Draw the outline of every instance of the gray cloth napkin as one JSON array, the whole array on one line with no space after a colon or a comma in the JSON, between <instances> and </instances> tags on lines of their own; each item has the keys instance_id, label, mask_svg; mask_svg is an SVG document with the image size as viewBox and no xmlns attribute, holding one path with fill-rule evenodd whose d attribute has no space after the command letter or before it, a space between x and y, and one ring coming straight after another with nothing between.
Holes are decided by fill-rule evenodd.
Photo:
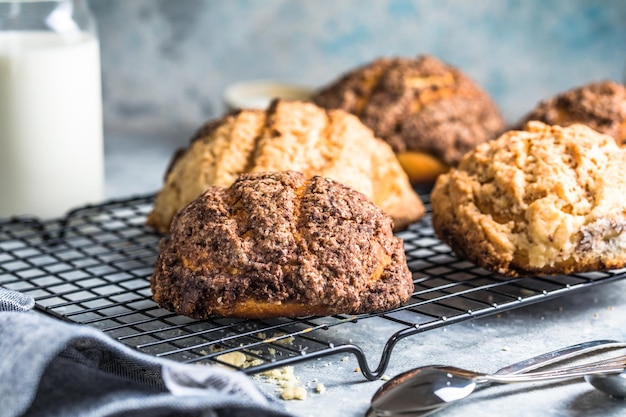
<instances>
[{"instance_id":1,"label":"gray cloth napkin","mask_svg":"<svg viewBox=\"0 0 626 417\"><path fill-rule=\"evenodd\" d=\"M128 416L163 417L168 416L236 417L289 417L276 401L267 397L259 391L250 378L239 372L212 366L184 364L138 352L112 339L97 329L82 325L71 324L34 312L16 312L33 308L30 297L0 288L0 397L2 404L0 415L8 417L27 416L99 417Z\"/></svg>"},{"instance_id":2,"label":"gray cloth napkin","mask_svg":"<svg viewBox=\"0 0 626 417\"><path fill-rule=\"evenodd\" d=\"M16 291L9 290L2 287L0 287L0 311L27 311L33 308L35 303L34 299L29 296Z\"/></svg>"}]
</instances>

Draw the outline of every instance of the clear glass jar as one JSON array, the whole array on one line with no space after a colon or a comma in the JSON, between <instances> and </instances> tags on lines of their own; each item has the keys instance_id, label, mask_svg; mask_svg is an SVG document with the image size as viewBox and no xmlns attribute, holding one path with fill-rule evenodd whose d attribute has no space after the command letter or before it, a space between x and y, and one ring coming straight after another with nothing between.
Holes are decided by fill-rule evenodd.
<instances>
[{"instance_id":1,"label":"clear glass jar","mask_svg":"<svg viewBox=\"0 0 626 417\"><path fill-rule=\"evenodd\" d=\"M81 0L40 1L36 0L6 1L0 0L0 217L27 214L48 218L60 216L70 209L83 204L100 202L104 194L104 167L100 52L95 22L85 1Z\"/></svg>"}]
</instances>

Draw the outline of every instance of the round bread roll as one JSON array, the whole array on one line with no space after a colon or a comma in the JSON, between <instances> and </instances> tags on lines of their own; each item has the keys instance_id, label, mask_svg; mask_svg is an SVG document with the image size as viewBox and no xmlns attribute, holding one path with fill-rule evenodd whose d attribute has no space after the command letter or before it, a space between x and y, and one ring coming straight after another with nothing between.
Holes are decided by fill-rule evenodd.
<instances>
[{"instance_id":1,"label":"round bread roll","mask_svg":"<svg viewBox=\"0 0 626 417\"><path fill-rule=\"evenodd\" d=\"M431 56L425 55L414 58L381 58L353 70L314 93L312 100L322 107L343 109L358 116L364 124L373 129L375 135L387 141L392 147L413 183L430 183L441 173L456 165L464 154L478 144L494 138L503 131L505 124L496 106L486 92L460 70L444 63Z\"/></svg>"},{"instance_id":2,"label":"round bread roll","mask_svg":"<svg viewBox=\"0 0 626 417\"><path fill-rule=\"evenodd\" d=\"M585 125L573 125L569 127L550 126L539 122L529 122L524 131L509 131L496 140L479 146L463 158L458 167L439 177L431 194L433 228L437 235L459 255L489 270L508 276L536 274L563 274L626 267L626 177L623 170L626 165L626 150L620 148L610 136L600 134Z\"/></svg>"},{"instance_id":3,"label":"round bread roll","mask_svg":"<svg viewBox=\"0 0 626 417\"><path fill-rule=\"evenodd\" d=\"M301 172L307 177L318 175L332 178L363 193L393 218L395 230L403 229L423 216L425 209L390 147L383 141L374 137L370 129L364 126L355 116L340 110L327 111L309 102L277 100L266 110L243 110L231 113L204 126L192 140L188 148L180 151L174 157L167 172L164 186L157 195L153 209L146 222L162 233L167 233L174 214L213 185L228 187L242 173L292 170Z\"/></svg>"},{"instance_id":4,"label":"round bread roll","mask_svg":"<svg viewBox=\"0 0 626 417\"><path fill-rule=\"evenodd\" d=\"M151 286L155 301L162 307L182 315L198 318L214 316L256 318L365 313L386 310L400 306L410 298L413 290L412 277L407 265L402 240L392 234L392 220L365 196L351 188L327 178L316 176L309 179L297 172L271 172L266 173L243 174L229 188L211 187L177 214L172 224L171 235L162 239Z\"/></svg>"},{"instance_id":5,"label":"round bread roll","mask_svg":"<svg viewBox=\"0 0 626 417\"><path fill-rule=\"evenodd\" d=\"M520 125L524 125L527 121L536 120L552 125L568 126L572 124L584 124L601 133L612 136L622 147L626 142L626 86L616 82L607 80L588 84L561 93L540 102L524 119Z\"/></svg>"}]
</instances>

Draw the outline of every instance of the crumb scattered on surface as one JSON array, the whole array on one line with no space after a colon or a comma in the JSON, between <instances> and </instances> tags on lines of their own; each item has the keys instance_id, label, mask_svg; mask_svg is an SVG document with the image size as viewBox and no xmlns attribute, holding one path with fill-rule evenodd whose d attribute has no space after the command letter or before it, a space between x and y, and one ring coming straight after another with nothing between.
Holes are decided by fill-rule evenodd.
<instances>
[{"instance_id":1,"label":"crumb scattered on surface","mask_svg":"<svg viewBox=\"0 0 626 417\"><path fill-rule=\"evenodd\" d=\"M284 400L305 400L307 397L307 392L303 387L299 386L290 386L283 389L281 393L281 398Z\"/></svg>"},{"instance_id":2,"label":"crumb scattered on surface","mask_svg":"<svg viewBox=\"0 0 626 417\"><path fill-rule=\"evenodd\" d=\"M326 388L323 383L318 383L315 388L315 391L320 394L324 394L326 392Z\"/></svg>"},{"instance_id":3,"label":"crumb scattered on surface","mask_svg":"<svg viewBox=\"0 0 626 417\"><path fill-rule=\"evenodd\" d=\"M277 385L280 396L283 400L304 400L307 396L307 392L305 388L301 386L300 381L294 372L294 368L291 366L285 366L287 367L277 368L260 373L260 377L269 382Z\"/></svg>"}]
</instances>

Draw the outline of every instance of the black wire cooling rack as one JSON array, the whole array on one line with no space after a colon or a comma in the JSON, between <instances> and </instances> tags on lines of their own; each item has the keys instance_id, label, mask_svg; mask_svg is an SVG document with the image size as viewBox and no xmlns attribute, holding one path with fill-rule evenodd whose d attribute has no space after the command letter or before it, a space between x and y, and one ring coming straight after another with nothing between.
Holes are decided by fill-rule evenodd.
<instances>
[{"instance_id":1,"label":"black wire cooling rack","mask_svg":"<svg viewBox=\"0 0 626 417\"><path fill-rule=\"evenodd\" d=\"M555 277L529 277L513 279L497 276L455 256L448 247L437 239L431 227L430 214L398 235L404 239L408 264L413 274L415 289L412 299L403 307L382 314L262 320L226 319L196 320L176 315L160 308L152 301L149 282L161 237L144 225L147 213L151 210L153 199L152 195L114 201L75 210L62 219L44 222L26 217L0 220L0 286L24 292L35 298L37 309L67 321L94 326L116 339L143 352L187 363L219 363L241 369L250 375L277 367L341 353L355 355L364 376L371 380L379 378L386 369L396 343L406 337L473 318L486 316L580 290L588 286L614 281L626 277L625 271L579 274ZM367 354L358 343L359 336L381 323L391 332L383 343L377 365L371 366L371 354ZM428 193L421 193L429 212ZM340 328L345 331L331 332Z\"/></svg>"}]
</instances>

